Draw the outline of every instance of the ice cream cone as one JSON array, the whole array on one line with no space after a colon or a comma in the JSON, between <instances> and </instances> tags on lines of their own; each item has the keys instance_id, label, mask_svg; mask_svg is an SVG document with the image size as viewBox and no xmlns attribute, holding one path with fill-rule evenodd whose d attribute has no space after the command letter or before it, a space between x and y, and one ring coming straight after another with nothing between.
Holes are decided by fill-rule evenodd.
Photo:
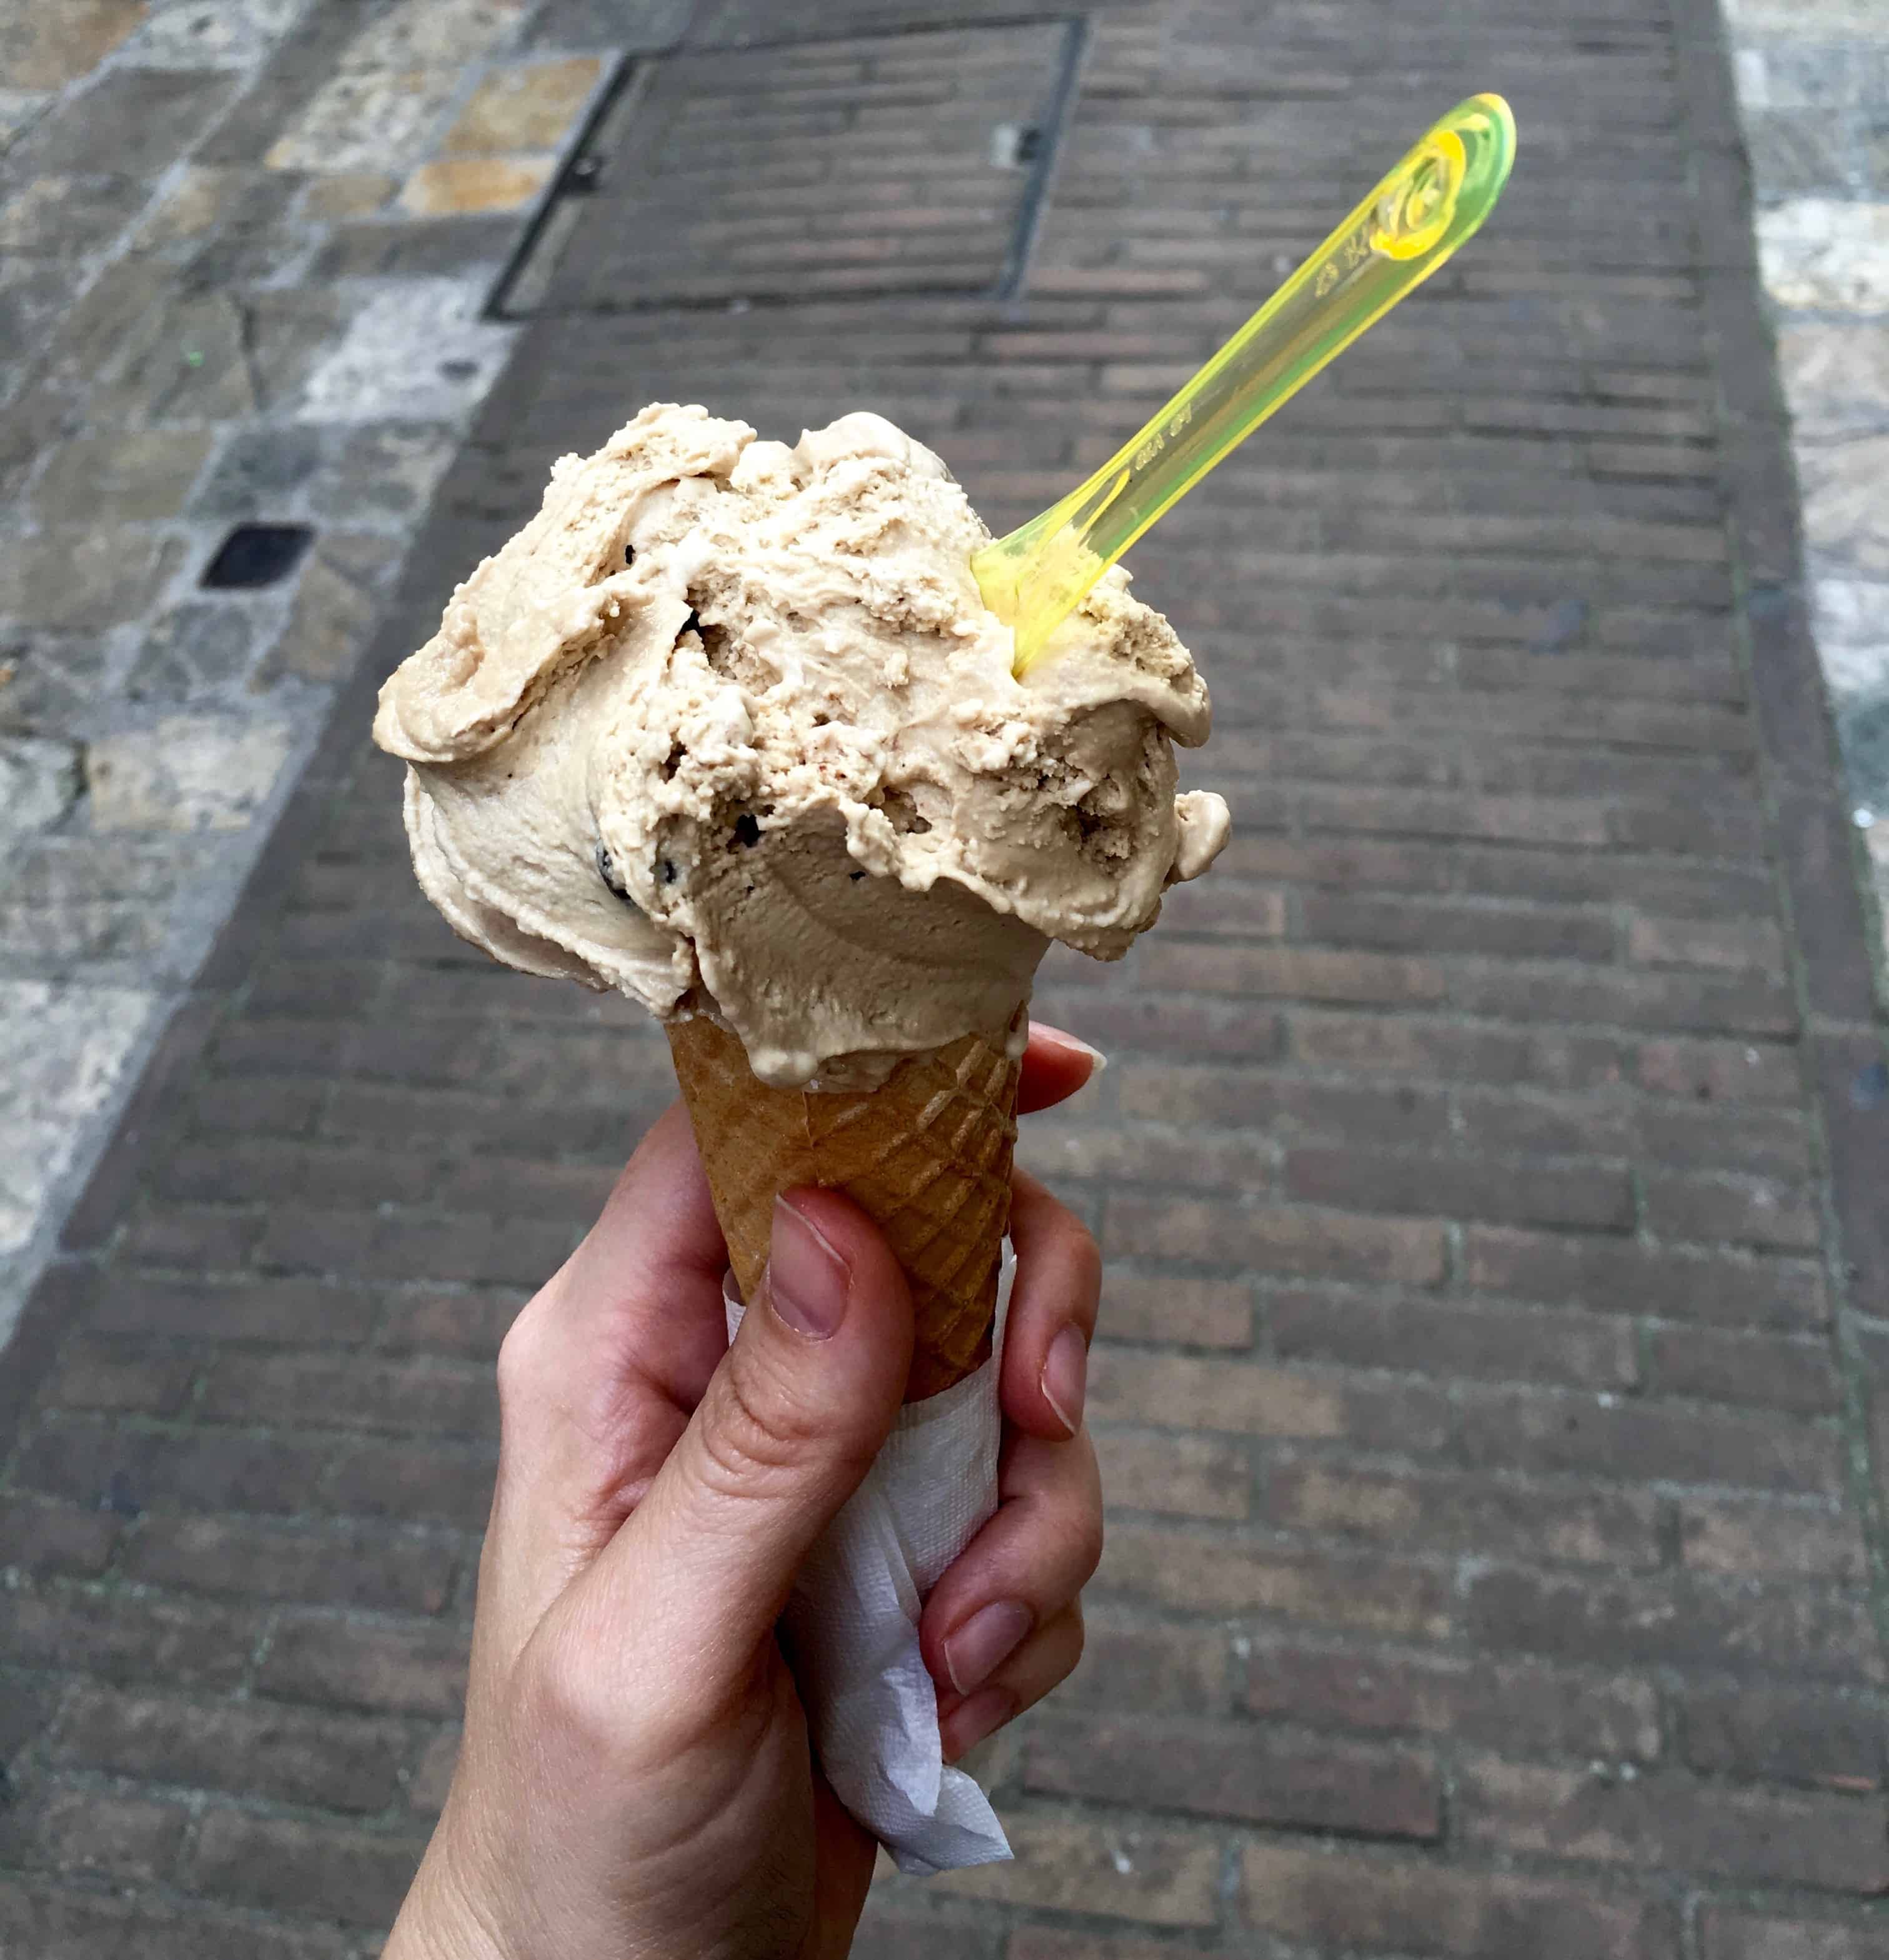
<instances>
[{"instance_id":1,"label":"ice cream cone","mask_svg":"<svg viewBox=\"0 0 1889 1960\"><path fill-rule=\"evenodd\" d=\"M735 1273L746 1296L752 1300L767 1264L775 1195L803 1184L839 1190L854 1199L882 1228L911 1286L917 1338L905 1400L913 1402L938 1393L974 1370L990 1354L1002 1242L1009 1216L1019 1065L1001 1035L972 1036L900 1059L882 1084L868 1091L778 1089L754 1077L739 1038L711 1017L701 1015L668 1023L669 1041Z\"/></svg>"}]
</instances>

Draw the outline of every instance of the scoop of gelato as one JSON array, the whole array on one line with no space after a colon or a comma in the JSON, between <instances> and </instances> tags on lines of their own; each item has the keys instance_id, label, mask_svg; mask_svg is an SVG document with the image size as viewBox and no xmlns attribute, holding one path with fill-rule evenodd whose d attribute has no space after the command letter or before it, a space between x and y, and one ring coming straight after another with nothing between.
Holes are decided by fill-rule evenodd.
<instances>
[{"instance_id":1,"label":"scoop of gelato","mask_svg":"<svg viewBox=\"0 0 1889 1960\"><path fill-rule=\"evenodd\" d=\"M740 1036L755 1074L778 1085L838 1079L912 1051L1015 1025L1050 939L1112 959L1155 920L1166 886L1204 870L1226 839L1229 818L1217 796L1177 794L1173 744L1198 745L1209 730L1207 693L1167 621L1131 597L1121 570L1106 574L1022 679L1012 677L1012 632L984 606L968 562L989 535L939 458L876 415L850 414L790 448L697 407L648 407L592 457L559 460L538 515L455 591L437 633L382 689L375 740L409 763L405 821L421 886L460 934L515 967L622 989L660 1016L712 1010Z\"/></svg>"}]
</instances>

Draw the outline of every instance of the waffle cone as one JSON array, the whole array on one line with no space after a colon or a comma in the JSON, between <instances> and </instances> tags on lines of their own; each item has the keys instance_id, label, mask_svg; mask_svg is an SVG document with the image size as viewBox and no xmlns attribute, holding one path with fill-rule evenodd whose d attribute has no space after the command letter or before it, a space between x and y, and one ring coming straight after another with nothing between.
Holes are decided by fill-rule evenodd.
<instances>
[{"instance_id":1,"label":"waffle cone","mask_svg":"<svg viewBox=\"0 0 1889 1960\"><path fill-rule=\"evenodd\" d=\"M671 1051L735 1274L746 1297L753 1300L768 1262L774 1198L784 1190L804 1185L843 1191L879 1224L908 1278L915 1311L916 1340L906 1401L935 1395L974 1370L991 1353L1003 1236L1008 1223L1019 1063L1006 1052L1003 1037L970 1036L902 1059L880 1086L865 1092L774 1088L753 1076L739 1038L705 1015L669 1023Z\"/></svg>"}]
</instances>

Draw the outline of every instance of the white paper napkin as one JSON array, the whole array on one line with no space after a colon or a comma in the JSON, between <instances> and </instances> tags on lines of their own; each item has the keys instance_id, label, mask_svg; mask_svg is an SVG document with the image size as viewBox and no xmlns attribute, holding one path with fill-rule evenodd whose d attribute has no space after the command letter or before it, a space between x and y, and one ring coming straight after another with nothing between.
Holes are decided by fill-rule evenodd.
<instances>
[{"instance_id":1,"label":"white paper napkin","mask_svg":"<svg viewBox=\"0 0 1889 1960\"><path fill-rule=\"evenodd\" d=\"M1013 1853L989 1802L971 1776L943 1764L934 1685L921 1656L917 1628L923 1598L997 1507L1000 1420L997 1368L1015 1262L1007 1243L1003 1250L993 1357L981 1370L939 1395L905 1408L866 1480L819 1542L800 1573L781 1624L822 1770L849 1812L887 1847L902 1872L926 1874L1009 1859ZM730 1340L744 1311L730 1280L725 1294Z\"/></svg>"}]
</instances>

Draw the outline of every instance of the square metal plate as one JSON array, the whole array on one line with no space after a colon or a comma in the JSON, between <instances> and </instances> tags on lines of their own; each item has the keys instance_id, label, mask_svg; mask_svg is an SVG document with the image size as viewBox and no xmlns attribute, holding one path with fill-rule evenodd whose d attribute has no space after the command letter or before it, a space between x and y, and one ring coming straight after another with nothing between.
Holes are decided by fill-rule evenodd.
<instances>
[{"instance_id":1,"label":"square metal plate","mask_svg":"<svg viewBox=\"0 0 1889 1960\"><path fill-rule=\"evenodd\" d=\"M609 311L841 298L881 293L1003 294L1020 270L1079 53L1078 29L1067 21L1052 20L682 54L651 62L636 79L634 102L613 152L583 159L591 189L545 242L558 250L558 264L528 303L536 312Z\"/></svg>"}]
</instances>

